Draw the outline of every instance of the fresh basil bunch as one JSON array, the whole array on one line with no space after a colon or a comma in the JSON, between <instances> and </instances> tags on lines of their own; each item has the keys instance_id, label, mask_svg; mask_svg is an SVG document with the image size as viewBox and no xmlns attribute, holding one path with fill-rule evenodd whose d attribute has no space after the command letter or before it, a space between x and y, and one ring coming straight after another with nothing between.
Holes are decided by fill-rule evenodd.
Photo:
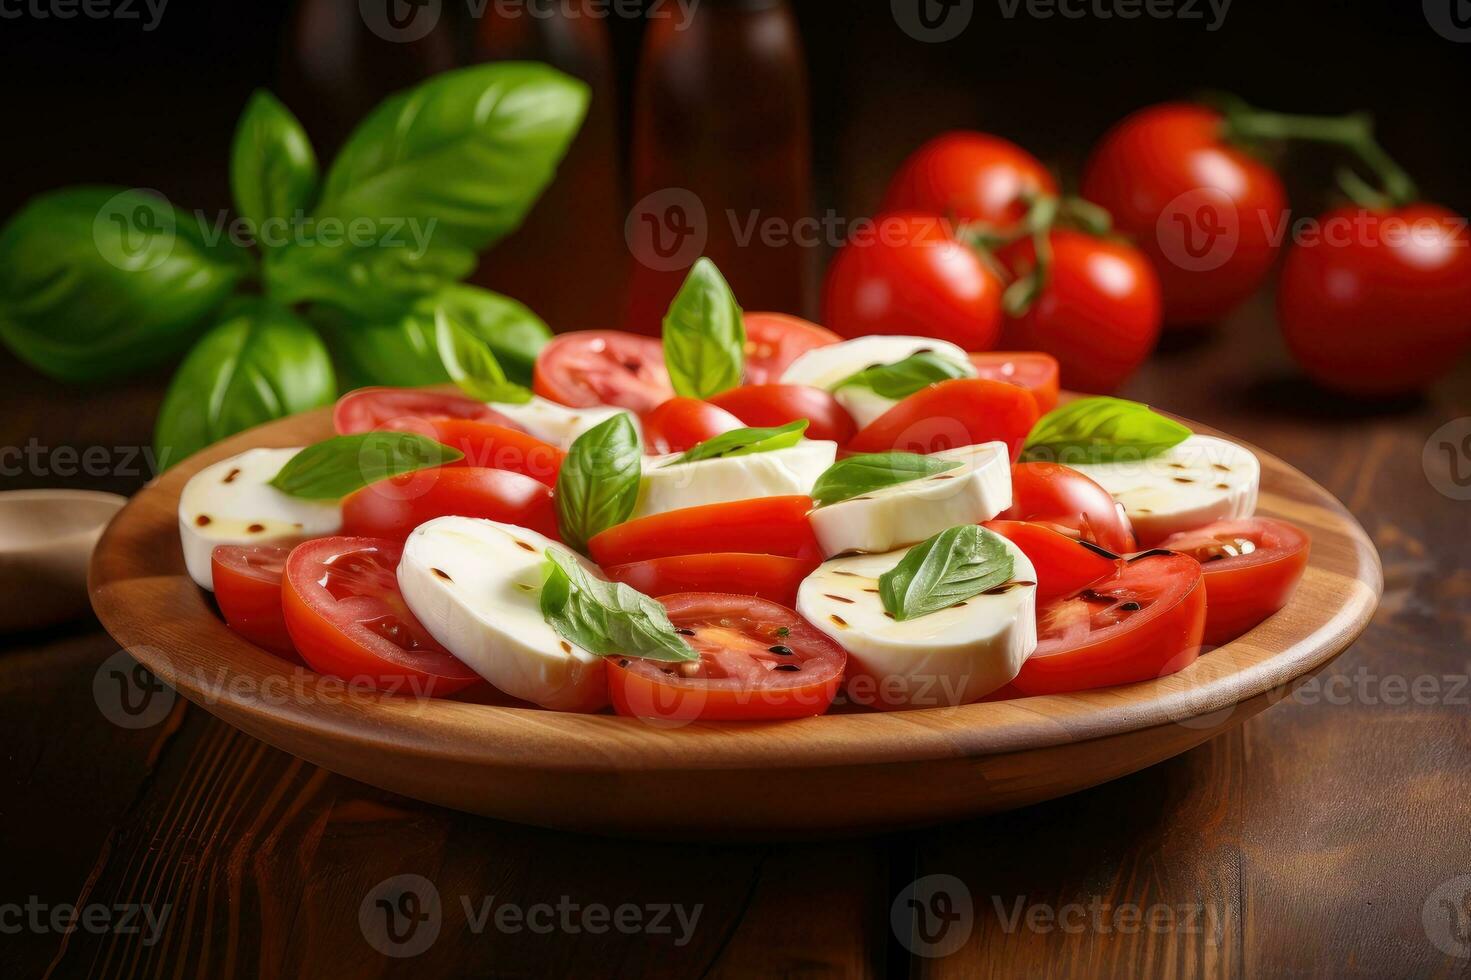
<instances>
[{"instance_id":1,"label":"fresh basil bunch","mask_svg":"<svg viewBox=\"0 0 1471 980\"><path fill-rule=\"evenodd\" d=\"M551 334L540 318L514 300L455 281L472 271L478 253L516 229L554 173L587 111L587 86L543 64L507 62L451 71L387 99L360 124L323 176L305 131L289 110L266 91L256 92L241 115L231 151L230 181L238 218L253 231L254 249L232 241L227 223L180 211L150 192L110 187L75 187L39 195L0 229L0 339L34 367L62 381L90 381L122 376L170 359L197 340L170 386L154 433L159 460L175 461L242 428L329 402L338 394L333 365L353 384L425 384L453 379L472 392L518 400L537 351Z\"/></svg>"}]
</instances>

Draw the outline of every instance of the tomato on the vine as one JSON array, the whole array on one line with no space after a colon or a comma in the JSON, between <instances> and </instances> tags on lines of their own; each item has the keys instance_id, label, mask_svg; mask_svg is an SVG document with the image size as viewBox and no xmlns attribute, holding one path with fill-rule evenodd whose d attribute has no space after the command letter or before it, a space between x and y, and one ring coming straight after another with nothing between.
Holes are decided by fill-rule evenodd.
<instances>
[{"instance_id":1,"label":"tomato on the vine","mask_svg":"<svg viewBox=\"0 0 1471 980\"><path fill-rule=\"evenodd\" d=\"M980 222L1002 231L1015 225L1027 213L1026 199L1040 194L1057 194L1056 182L1048 170L1034 156L1010 141L989 134L967 131L954 131L938 135L914 151L897 170L890 183L883 205L883 211L911 210L931 213L963 222Z\"/></svg>"}]
</instances>

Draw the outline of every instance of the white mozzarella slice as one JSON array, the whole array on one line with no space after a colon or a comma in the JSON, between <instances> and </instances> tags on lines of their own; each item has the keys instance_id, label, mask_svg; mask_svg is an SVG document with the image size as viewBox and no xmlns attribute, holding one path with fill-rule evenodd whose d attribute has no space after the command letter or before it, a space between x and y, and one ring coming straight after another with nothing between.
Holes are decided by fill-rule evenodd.
<instances>
[{"instance_id":1,"label":"white mozzarella slice","mask_svg":"<svg viewBox=\"0 0 1471 980\"><path fill-rule=\"evenodd\" d=\"M934 453L932 458L959 461L960 467L928 477L874 490L862 495L815 509L809 518L826 556L855 552L880 553L918 543L948 528L990 520L1011 505L1010 461L1007 446L1000 441Z\"/></svg>"},{"instance_id":2,"label":"white mozzarella slice","mask_svg":"<svg viewBox=\"0 0 1471 980\"><path fill-rule=\"evenodd\" d=\"M181 544L190 577L203 588L213 590L211 558L215 546L281 543L336 534L342 523L340 503L297 498L279 491L269 484L287 462L300 451L300 447L275 449L253 449L205 468L189 480L181 492L178 512Z\"/></svg>"},{"instance_id":3,"label":"white mozzarella slice","mask_svg":"<svg viewBox=\"0 0 1471 980\"><path fill-rule=\"evenodd\" d=\"M848 413L858 428L864 428L896 405L898 401L881 395L869 388L856 385L851 385L836 389L833 393L834 400Z\"/></svg>"},{"instance_id":4,"label":"white mozzarella slice","mask_svg":"<svg viewBox=\"0 0 1471 980\"><path fill-rule=\"evenodd\" d=\"M411 612L447 650L501 691L548 708L571 711L594 711L607 704L606 672L602 658L564 639L545 620L539 608L546 548L566 548L531 530L487 520L452 516L437 518L417 527L407 538L397 574L400 590ZM577 556L590 575L602 577L594 565Z\"/></svg>"},{"instance_id":5,"label":"white mozzarella slice","mask_svg":"<svg viewBox=\"0 0 1471 980\"><path fill-rule=\"evenodd\" d=\"M763 452L682 463L672 463L680 454L645 457L640 491L633 517L641 517L688 507L769 496L809 494L816 480L836 459L836 442L823 440L804 440L792 447Z\"/></svg>"},{"instance_id":6,"label":"white mozzarella slice","mask_svg":"<svg viewBox=\"0 0 1471 980\"><path fill-rule=\"evenodd\" d=\"M1218 520L1250 517L1256 508L1261 465L1251 452L1235 444L1212 436L1194 435L1164 453L1144 460L1106 463L1069 464L1102 485L1124 509L1132 524L1139 546L1148 549L1170 535Z\"/></svg>"},{"instance_id":7,"label":"white mozzarella slice","mask_svg":"<svg viewBox=\"0 0 1471 980\"><path fill-rule=\"evenodd\" d=\"M886 613L877 591L879 576L896 566L909 549L880 554L836 558L825 562L800 584L796 610L849 652L848 691L851 700L880 707L920 708L970 703L1012 681L1036 646L1036 571L1022 551L1006 540L1014 561L1013 583L938 612L899 622Z\"/></svg>"},{"instance_id":8,"label":"white mozzarella slice","mask_svg":"<svg viewBox=\"0 0 1471 980\"><path fill-rule=\"evenodd\" d=\"M614 407L571 408L534 395L529 402L519 404L496 402L488 403L489 407L509 418L531 435L564 450L582 433L617 414L627 414L638 431L639 425L637 417L626 409Z\"/></svg>"},{"instance_id":9,"label":"white mozzarella slice","mask_svg":"<svg viewBox=\"0 0 1471 980\"><path fill-rule=\"evenodd\" d=\"M976 372L963 349L946 341L925 337L873 334L810 350L799 356L787 367L781 378L782 383L806 385L830 390L855 373L874 365L895 363L922 351L929 351L953 361L963 369L968 376L974 376Z\"/></svg>"}]
</instances>

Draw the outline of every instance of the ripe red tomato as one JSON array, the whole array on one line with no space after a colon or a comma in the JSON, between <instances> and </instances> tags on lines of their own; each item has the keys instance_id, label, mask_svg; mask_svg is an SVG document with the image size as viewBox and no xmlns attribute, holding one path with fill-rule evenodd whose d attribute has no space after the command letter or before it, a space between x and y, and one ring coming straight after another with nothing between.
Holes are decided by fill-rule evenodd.
<instances>
[{"instance_id":1,"label":"ripe red tomato","mask_svg":"<svg viewBox=\"0 0 1471 980\"><path fill-rule=\"evenodd\" d=\"M1036 575L1038 601L1072 594L1099 579L1114 573L1122 559L1098 546L1064 534L1042 524L1005 520L983 521L983 526L1008 539L1018 546L1033 564Z\"/></svg>"},{"instance_id":2,"label":"ripe red tomato","mask_svg":"<svg viewBox=\"0 0 1471 980\"><path fill-rule=\"evenodd\" d=\"M955 379L931 385L907 397L858 432L845 448L854 453L873 453L894 450L925 454L992 441L1006 442L1014 461L1038 417L1035 399L1024 389L1008 383L981 379Z\"/></svg>"},{"instance_id":3,"label":"ripe red tomato","mask_svg":"<svg viewBox=\"0 0 1471 980\"><path fill-rule=\"evenodd\" d=\"M622 656L607 658L609 690L617 714L670 721L715 721L766 720L820 715L828 709L838 689L846 662L846 652L787 606L747 596L710 593L682 593L661 597L671 621L701 658L696 662L678 665Z\"/></svg>"},{"instance_id":4,"label":"ripe red tomato","mask_svg":"<svg viewBox=\"0 0 1471 980\"><path fill-rule=\"evenodd\" d=\"M1153 264L1162 288L1165 325L1175 327L1214 323L1257 290L1264 280L1276 256L1287 208L1286 194L1277 173L1249 153L1224 141L1222 114L1202 106L1174 102L1145 108L1124 119L1103 137L1084 168L1082 196L1110 211L1117 228L1132 236Z\"/></svg>"},{"instance_id":5,"label":"ripe red tomato","mask_svg":"<svg viewBox=\"0 0 1471 980\"><path fill-rule=\"evenodd\" d=\"M815 504L809 496L792 495L767 497L682 508L632 520L599 533L587 542L592 559L604 567L664 557L715 552L737 552L809 559L821 556L821 550L806 517Z\"/></svg>"},{"instance_id":6,"label":"ripe red tomato","mask_svg":"<svg viewBox=\"0 0 1471 980\"><path fill-rule=\"evenodd\" d=\"M1168 537L1159 547L1192 557L1202 565L1207 601L1207 613L1204 642L1218 646L1238 637L1286 605L1306 567L1309 555L1309 538L1303 531L1284 521L1267 518L1250 518L1241 520L1221 521Z\"/></svg>"},{"instance_id":7,"label":"ripe red tomato","mask_svg":"<svg viewBox=\"0 0 1471 980\"><path fill-rule=\"evenodd\" d=\"M1011 684L1027 696L1075 691L1150 680L1181 670L1198 658L1206 616L1206 596L1199 564L1185 555L1149 553L1121 564L1113 576L1096 582L1074 594L1038 604L1038 646Z\"/></svg>"},{"instance_id":8,"label":"ripe red tomato","mask_svg":"<svg viewBox=\"0 0 1471 980\"><path fill-rule=\"evenodd\" d=\"M1136 544L1130 523L1109 493L1089 477L1060 463L1026 462L1012 465L1012 504L998 519L1040 523L1069 536L1092 542L1115 554L1124 554L1135 550Z\"/></svg>"},{"instance_id":9,"label":"ripe red tomato","mask_svg":"<svg viewBox=\"0 0 1471 980\"><path fill-rule=\"evenodd\" d=\"M837 441L841 446L852 437L856 427L851 417L829 392L808 385L768 384L747 384L710 397L710 403L728 412L748 427L770 427L783 425L802 418L808 419L810 423L805 435L808 439Z\"/></svg>"},{"instance_id":10,"label":"ripe red tomato","mask_svg":"<svg viewBox=\"0 0 1471 980\"><path fill-rule=\"evenodd\" d=\"M1161 329L1162 306L1158 279L1144 254L1126 242L1095 237L1078 231L1063 229L1050 231L1049 240L1053 256L1042 291L1021 318L1008 318L1002 332L1008 346L1046 351L1058 360L1062 385L1076 391L1110 393L1126 380L1153 350ZM1035 245L1029 237L1004 250L999 257L1018 277L1028 274L1035 265Z\"/></svg>"},{"instance_id":11,"label":"ripe red tomato","mask_svg":"<svg viewBox=\"0 0 1471 980\"><path fill-rule=\"evenodd\" d=\"M845 337L879 334L928 336L952 342L967 350L988 350L994 347L1001 327L1003 282L971 247L950 236L945 220L929 213L905 212L879 218L871 233L858 233L841 247L829 267L824 288L824 319L830 328Z\"/></svg>"},{"instance_id":12,"label":"ripe red tomato","mask_svg":"<svg viewBox=\"0 0 1471 980\"><path fill-rule=\"evenodd\" d=\"M971 353L969 358L979 377L1014 384L1029 390L1036 401L1039 413L1044 414L1057 406L1060 388L1058 360L1049 354L1033 351L996 351Z\"/></svg>"},{"instance_id":13,"label":"ripe red tomato","mask_svg":"<svg viewBox=\"0 0 1471 980\"><path fill-rule=\"evenodd\" d=\"M408 418L389 422L383 427L396 430L416 432L464 453L464 459L449 465L490 468L509 471L530 477L550 487L555 485L565 454L559 448L515 428L469 419L426 419Z\"/></svg>"},{"instance_id":14,"label":"ripe red tomato","mask_svg":"<svg viewBox=\"0 0 1471 980\"><path fill-rule=\"evenodd\" d=\"M403 549L400 543L378 539L355 537L326 537L305 542L292 550L285 566L282 599L285 622L296 649L314 670L389 691L414 695L443 696L480 681L479 676L445 650L414 617L400 594L395 573Z\"/></svg>"},{"instance_id":15,"label":"ripe red tomato","mask_svg":"<svg viewBox=\"0 0 1471 980\"><path fill-rule=\"evenodd\" d=\"M542 397L576 408L610 405L626 408L638 414L649 411L675 395L665 365L661 340L619 331L603 330L572 332L553 337L538 354L533 371L533 390Z\"/></svg>"},{"instance_id":16,"label":"ripe red tomato","mask_svg":"<svg viewBox=\"0 0 1471 980\"><path fill-rule=\"evenodd\" d=\"M741 420L725 410L703 400L687 397L673 397L645 414L641 419L645 453L660 454L686 451L698 444L717 435L743 427Z\"/></svg>"},{"instance_id":17,"label":"ripe red tomato","mask_svg":"<svg viewBox=\"0 0 1471 980\"><path fill-rule=\"evenodd\" d=\"M647 595L658 596L679 592L720 592L751 596L790 606L795 606L798 585L821 563L817 556L803 559L772 555L722 552L664 557L605 567L604 571L610 579L621 582Z\"/></svg>"},{"instance_id":18,"label":"ripe red tomato","mask_svg":"<svg viewBox=\"0 0 1471 980\"><path fill-rule=\"evenodd\" d=\"M1450 370L1471 343L1471 242L1464 219L1439 206L1420 204L1379 213L1345 206L1321 217L1322 236L1291 247L1284 265L1278 295L1278 311L1283 334L1291 353L1309 376L1326 387L1355 394L1378 396L1416 391Z\"/></svg>"},{"instance_id":19,"label":"ripe red tomato","mask_svg":"<svg viewBox=\"0 0 1471 980\"><path fill-rule=\"evenodd\" d=\"M913 210L939 215L962 222L981 222L1003 230L1014 225L1028 212L1024 197L1057 193L1056 181L1043 165L1026 150L1002 138L979 132L953 131L935 137L914 151L896 171L884 200L883 211Z\"/></svg>"},{"instance_id":20,"label":"ripe red tomato","mask_svg":"<svg viewBox=\"0 0 1471 980\"><path fill-rule=\"evenodd\" d=\"M745 380L747 384L764 384L778 382L786 368L799 356L809 350L839 342L842 338L823 327L798 317L778 313L746 312L743 317L747 337L745 347Z\"/></svg>"},{"instance_id":21,"label":"ripe red tomato","mask_svg":"<svg viewBox=\"0 0 1471 980\"><path fill-rule=\"evenodd\" d=\"M386 539L402 543L414 528L434 518L450 515L493 520L525 527L559 541L552 489L533 478L507 470L477 467L446 467L389 477L354 492L343 501L343 535Z\"/></svg>"},{"instance_id":22,"label":"ripe red tomato","mask_svg":"<svg viewBox=\"0 0 1471 980\"><path fill-rule=\"evenodd\" d=\"M294 660L299 659L286 626L282 606L282 575L290 548L274 545L221 545L214 549L211 563L216 602L229 627L254 644Z\"/></svg>"},{"instance_id":23,"label":"ripe red tomato","mask_svg":"<svg viewBox=\"0 0 1471 980\"><path fill-rule=\"evenodd\" d=\"M484 403L459 395L407 388L370 387L355 390L341 397L334 406L333 417L334 429L339 435L355 434L385 427L394 422L410 419L461 418L491 423L518 430L519 426Z\"/></svg>"}]
</instances>

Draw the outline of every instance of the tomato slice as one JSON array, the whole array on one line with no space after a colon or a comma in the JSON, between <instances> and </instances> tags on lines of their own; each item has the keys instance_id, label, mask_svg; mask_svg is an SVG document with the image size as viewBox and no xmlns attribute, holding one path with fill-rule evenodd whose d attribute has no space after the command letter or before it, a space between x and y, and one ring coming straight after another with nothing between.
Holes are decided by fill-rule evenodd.
<instances>
[{"instance_id":1,"label":"tomato slice","mask_svg":"<svg viewBox=\"0 0 1471 980\"><path fill-rule=\"evenodd\" d=\"M1003 520L1040 523L1069 536L1092 542L1116 554L1126 554L1135 550L1136 545L1131 525L1110 494L1089 477L1069 467L1054 463L1028 462L1012 464L1012 505L998 517Z\"/></svg>"},{"instance_id":2,"label":"tomato slice","mask_svg":"<svg viewBox=\"0 0 1471 980\"><path fill-rule=\"evenodd\" d=\"M603 567L671 556L720 552L767 554L804 559L820 558L821 550L806 517L814 505L810 496L786 495L711 504L678 509L628 521L595 535L588 543L590 556Z\"/></svg>"},{"instance_id":3,"label":"tomato slice","mask_svg":"<svg viewBox=\"0 0 1471 980\"><path fill-rule=\"evenodd\" d=\"M842 446L854 436L855 425L850 415L829 392L811 386L769 383L744 385L712 396L708 401L730 413L746 426L755 427L780 426L799 419L808 419L810 424L804 435L809 439L837 441Z\"/></svg>"},{"instance_id":4,"label":"tomato slice","mask_svg":"<svg viewBox=\"0 0 1471 980\"><path fill-rule=\"evenodd\" d=\"M825 713L839 688L846 662L846 652L787 606L747 596L710 593L682 593L661 597L673 623L701 659L677 665L635 658L607 658L610 694L617 714L676 722L703 720L715 721L770 720L811 716Z\"/></svg>"},{"instance_id":5,"label":"tomato slice","mask_svg":"<svg viewBox=\"0 0 1471 980\"><path fill-rule=\"evenodd\" d=\"M1036 574L1038 601L1072 594L1117 570L1122 559L1098 546L1061 533L1042 524L1004 520L983 521L983 526L1005 537L1019 547L1032 563Z\"/></svg>"},{"instance_id":6,"label":"tomato slice","mask_svg":"<svg viewBox=\"0 0 1471 980\"><path fill-rule=\"evenodd\" d=\"M643 439L646 454L659 454L686 451L699 443L722 433L743 427L741 420L725 410L702 400L688 397L673 397L642 416Z\"/></svg>"},{"instance_id":7,"label":"tomato slice","mask_svg":"<svg viewBox=\"0 0 1471 980\"><path fill-rule=\"evenodd\" d=\"M457 418L488 422L519 430L520 426L482 402L463 396L420 389L370 387L355 390L341 397L334 406L333 421L335 431L342 435L359 433L385 427L396 420L415 418L422 419Z\"/></svg>"},{"instance_id":8,"label":"tomato slice","mask_svg":"<svg viewBox=\"0 0 1471 980\"><path fill-rule=\"evenodd\" d=\"M1162 552L1148 552L1125 561L1114 574L1070 595L1038 604L1038 646L1012 684L1026 696L1058 693L1144 681L1180 671L1199 656L1206 616L1206 596L1199 564L1187 556Z\"/></svg>"},{"instance_id":9,"label":"tomato slice","mask_svg":"<svg viewBox=\"0 0 1471 980\"><path fill-rule=\"evenodd\" d=\"M846 448L855 453L871 453L898 450L925 454L993 441L1006 442L1014 461L1038 417L1036 401L1026 390L1012 384L984 379L955 379L928 386L904 399L858 432Z\"/></svg>"},{"instance_id":10,"label":"tomato slice","mask_svg":"<svg viewBox=\"0 0 1471 980\"><path fill-rule=\"evenodd\" d=\"M505 470L476 467L446 467L385 478L355 492L343 500L343 535L388 539L401 543L415 527L440 516L458 516L487 519L523 526L559 541L553 493L550 487L522 474Z\"/></svg>"},{"instance_id":11,"label":"tomato slice","mask_svg":"<svg viewBox=\"0 0 1471 980\"><path fill-rule=\"evenodd\" d=\"M551 487L555 485L565 454L562 450L517 428L470 419L444 418L437 419L406 418L389 421L382 427L400 431L411 431L435 440L464 454L464 459L451 465L506 470L527 476Z\"/></svg>"},{"instance_id":12,"label":"tomato slice","mask_svg":"<svg viewBox=\"0 0 1471 980\"><path fill-rule=\"evenodd\" d=\"M402 550L401 543L366 537L327 537L306 542L293 549L286 561L282 599L285 621L292 640L305 661L317 672L369 684L380 690L427 696L445 696L481 680L472 670L445 650L414 617L400 594L395 574Z\"/></svg>"},{"instance_id":13,"label":"tomato slice","mask_svg":"<svg viewBox=\"0 0 1471 980\"><path fill-rule=\"evenodd\" d=\"M1059 399L1060 383L1059 362L1051 354L1035 351L994 351L969 354L969 360L979 373L979 377L1014 384L1031 392L1036 402L1039 413L1044 414L1056 407Z\"/></svg>"},{"instance_id":14,"label":"tomato slice","mask_svg":"<svg viewBox=\"0 0 1471 980\"><path fill-rule=\"evenodd\" d=\"M1238 637L1286 605L1303 574L1309 558L1310 541L1307 534L1289 522L1268 518L1217 521L1200 528L1171 535L1159 547L1187 555L1201 563L1207 597L1207 616L1204 637L1206 643L1218 646Z\"/></svg>"},{"instance_id":15,"label":"tomato slice","mask_svg":"<svg viewBox=\"0 0 1471 980\"><path fill-rule=\"evenodd\" d=\"M254 644L291 659L299 659L286 626L282 606L282 575L291 548L277 545L220 545L214 549L211 561L216 603L230 628Z\"/></svg>"},{"instance_id":16,"label":"tomato slice","mask_svg":"<svg viewBox=\"0 0 1471 980\"><path fill-rule=\"evenodd\" d=\"M814 571L821 562L817 556L803 559L772 555L723 552L672 556L609 566L603 570L610 579L623 583L645 594L656 596L680 592L720 592L750 596L775 602L785 606L795 606L798 587L803 579Z\"/></svg>"},{"instance_id":17,"label":"tomato slice","mask_svg":"<svg viewBox=\"0 0 1471 980\"><path fill-rule=\"evenodd\" d=\"M666 370L661 340L619 331L575 331L554 337L538 354L533 373L533 390L541 396L571 407L582 408L609 405L626 408L642 415L675 395Z\"/></svg>"},{"instance_id":18,"label":"tomato slice","mask_svg":"<svg viewBox=\"0 0 1471 980\"><path fill-rule=\"evenodd\" d=\"M745 348L745 379L748 384L765 384L778 382L786 368L798 357L809 350L839 342L842 338L830 330L801 318L784 314L764 312L746 312L743 317L747 338Z\"/></svg>"}]
</instances>

